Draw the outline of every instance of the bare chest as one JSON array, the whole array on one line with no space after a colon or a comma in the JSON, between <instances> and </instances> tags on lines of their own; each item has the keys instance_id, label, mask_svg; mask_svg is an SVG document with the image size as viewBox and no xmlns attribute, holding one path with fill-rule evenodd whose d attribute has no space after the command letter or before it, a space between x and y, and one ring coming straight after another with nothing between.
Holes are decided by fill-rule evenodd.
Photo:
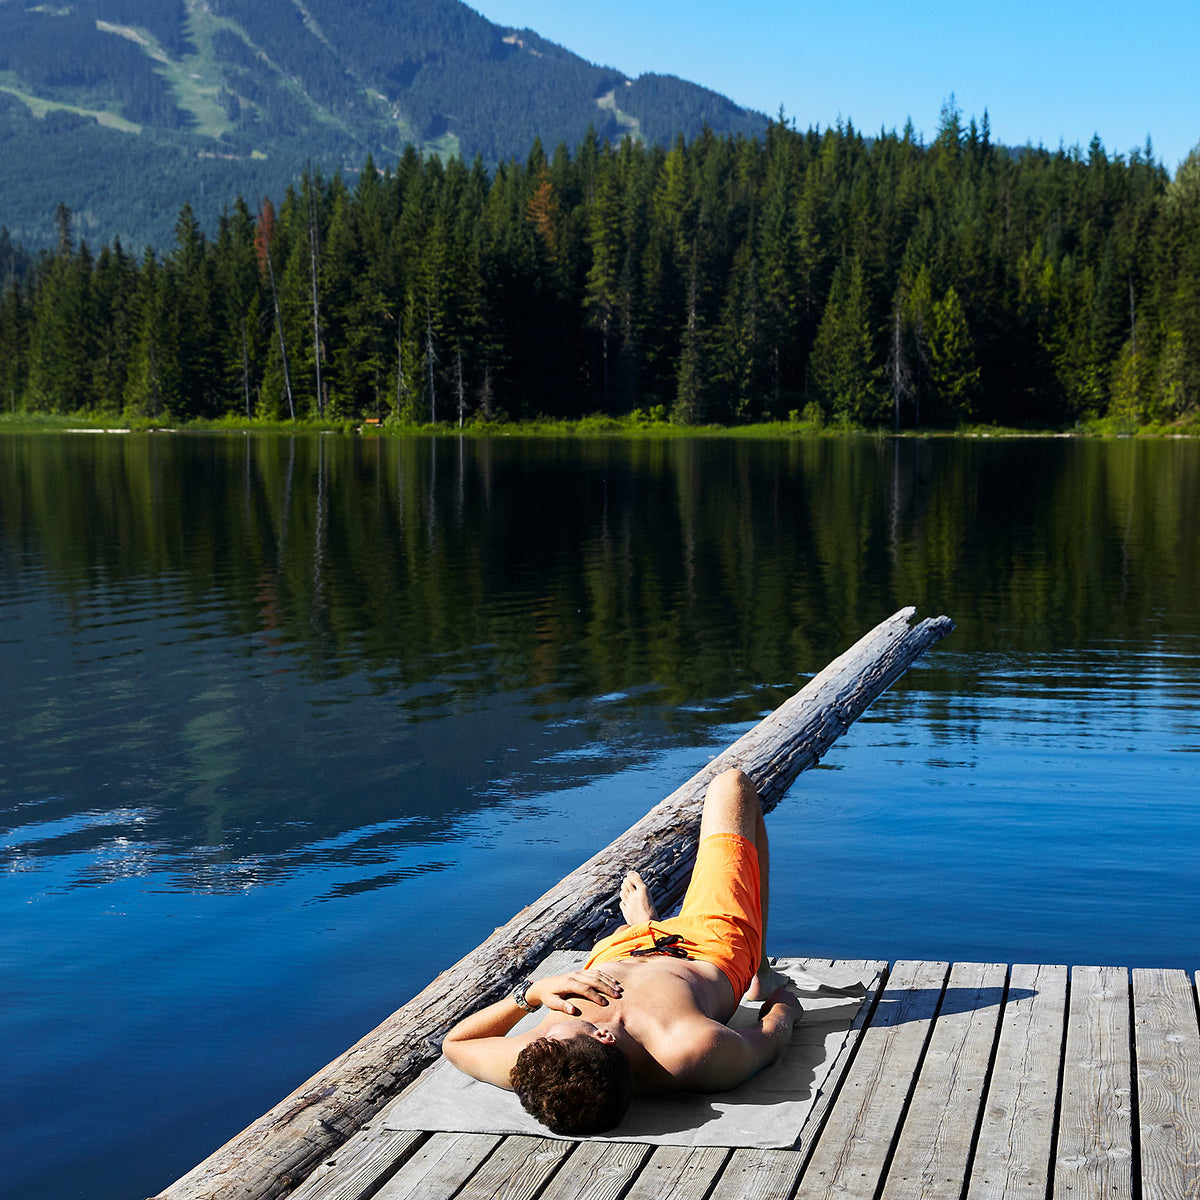
<instances>
[{"instance_id":1,"label":"bare chest","mask_svg":"<svg viewBox=\"0 0 1200 1200\"><path fill-rule=\"evenodd\" d=\"M664 957L645 957L614 960L604 964L603 970L622 984L622 996L609 1009L584 1000L585 1018L596 1019L592 1014L610 1015L620 1010L627 1020L645 1018L665 1027L700 1016L721 1022L727 1021L737 1004L731 986L723 972L710 963Z\"/></svg>"}]
</instances>

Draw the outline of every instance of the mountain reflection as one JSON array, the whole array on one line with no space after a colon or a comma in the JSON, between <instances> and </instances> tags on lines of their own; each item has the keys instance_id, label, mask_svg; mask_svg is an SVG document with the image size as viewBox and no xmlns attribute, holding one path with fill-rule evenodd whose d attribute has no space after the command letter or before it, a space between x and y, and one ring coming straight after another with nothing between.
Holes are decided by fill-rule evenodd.
<instances>
[{"instance_id":1,"label":"mountain reflection","mask_svg":"<svg viewBox=\"0 0 1200 1200\"><path fill-rule=\"evenodd\" d=\"M1123 671L1169 634L1195 634L1200 565L1193 515L1200 510L1200 445L1184 442L795 440L791 441L368 440L327 437L4 436L0 441L0 645L4 665L3 858L14 871L55 858L72 863L64 888L163 871L167 887L234 890L333 863L353 868L350 878L329 880L330 897L439 868L430 848L449 837L465 811L563 786L565 756L578 777L640 759L663 733L703 740L715 723L750 721L857 636L904 603L954 616L960 629L921 676L933 724L950 719L969 738L973 707L960 688L975 653L1024 655L1121 639Z\"/></svg>"}]
</instances>

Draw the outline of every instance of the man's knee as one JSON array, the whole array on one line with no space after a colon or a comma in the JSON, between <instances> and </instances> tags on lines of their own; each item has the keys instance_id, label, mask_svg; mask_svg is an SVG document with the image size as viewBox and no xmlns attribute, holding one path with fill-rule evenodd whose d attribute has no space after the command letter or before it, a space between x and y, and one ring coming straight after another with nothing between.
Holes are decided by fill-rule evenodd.
<instances>
[{"instance_id":1,"label":"man's knee","mask_svg":"<svg viewBox=\"0 0 1200 1200\"><path fill-rule=\"evenodd\" d=\"M757 791L749 777L738 768L731 768L714 777L706 792L701 829L701 837L720 832L738 833L756 842L756 830L760 827L761 809Z\"/></svg>"},{"instance_id":2,"label":"man's knee","mask_svg":"<svg viewBox=\"0 0 1200 1200\"><path fill-rule=\"evenodd\" d=\"M728 796L733 802L746 803L752 799L757 803L758 797L757 791L749 776L737 767L731 767L714 777L709 786L709 797L715 792L720 797Z\"/></svg>"}]
</instances>

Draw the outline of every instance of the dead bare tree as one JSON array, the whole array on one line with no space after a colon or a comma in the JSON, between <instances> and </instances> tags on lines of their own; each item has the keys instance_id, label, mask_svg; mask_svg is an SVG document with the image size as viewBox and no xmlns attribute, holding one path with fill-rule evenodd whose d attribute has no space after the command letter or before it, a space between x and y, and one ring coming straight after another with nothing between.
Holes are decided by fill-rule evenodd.
<instances>
[{"instance_id":1,"label":"dead bare tree","mask_svg":"<svg viewBox=\"0 0 1200 1200\"><path fill-rule=\"evenodd\" d=\"M455 356L455 371L458 411L458 425L460 429L463 427L466 409L466 401L463 372L463 359L461 347L456 347Z\"/></svg>"},{"instance_id":2,"label":"dead bare tree","mask_svg":"<svg viewBox=\"0 0 1200 1200\"><path fill-rule=\"evenodd\" d=\"M428 376L430 411L430 424L434 423L436 419L435 377L434 373L437 357L432 322L431 309L427 306L426 339L426 361Z\"/></svg>"},{"instance_id":3,"label":"dead bare tree","mask_svg":"<svg viewBox=\"0 0 1200 1200\"><path fill-rule=\"evenodd\" d=\"M322 380L320 318L318 288L318 266L319 236L318 217L314 183L310 165L306 170L306 179L308 194L308 215L313 315L314 354L317 398L319 415L324 415L324 395Z\"/></svg>"},{"instance_id":4,"label":"dead bare tree","mask_svg":"<svg viewBox=\"0 0 1200 1200\"><path fill-rule=\"evenodd\" d=\"M914 393L912 374L905 352L904 340L903 299L898 293L894 304L891 336L887 366L892 394L894 410L894 425L897 433L900 428L901 401L911 399Z\"/></svg>"},{"instance_id":5,"label":"dead bare tree","mask_svg":"<svg viewBox=\"0 0 1200 1200\"><path fill-rule=\"evenodd\" d=\"M282 367L284 376L285 390L289 408L290 419L294 422L295 418L294 398L290 381L290 373L284 333L276 283L269 246L266 259L272 296L275 319L280 347Z\"/></svg>"}]
</instances>

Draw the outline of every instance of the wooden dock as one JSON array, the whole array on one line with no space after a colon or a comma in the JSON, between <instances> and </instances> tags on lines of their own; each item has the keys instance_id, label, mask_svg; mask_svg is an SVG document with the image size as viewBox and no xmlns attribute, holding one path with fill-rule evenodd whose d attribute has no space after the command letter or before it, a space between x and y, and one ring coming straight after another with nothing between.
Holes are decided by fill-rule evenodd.
<instances>
[{"instance_id":1,"label":"wooden dock","mask_svg":"<svg viewBox=\"0 0 1200 1200\"><path fill-rule=\"evenodd\" d=\"M1200 1039L1194 978L1179 970L899 961L892 966L841 1066L790 1150L701 1149L495 1135L387 1131L385 1109L292 1192L292 1200L461 1200L500 1196L508 1200L780 1200L834 1197L867 1200L997 1200L1002 1197L1115 1200L1200 1196Z\"/></svg>"}]
</instances>

